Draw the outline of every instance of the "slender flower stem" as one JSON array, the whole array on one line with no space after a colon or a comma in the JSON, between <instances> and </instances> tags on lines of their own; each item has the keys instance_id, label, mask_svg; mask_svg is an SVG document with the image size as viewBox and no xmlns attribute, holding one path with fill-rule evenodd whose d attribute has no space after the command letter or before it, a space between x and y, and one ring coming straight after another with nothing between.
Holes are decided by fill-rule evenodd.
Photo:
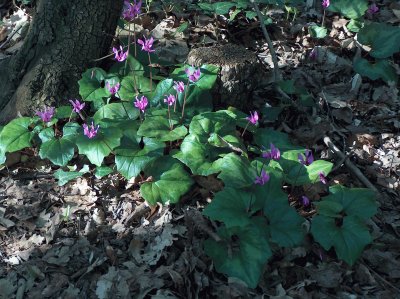
<instances>
[{"instance_id":1,"label":"slender flower stem","mask_svg":"<svg viewBox=\"0 0 400 299\"><path fill-rule=\"evenodd\" d=\"M326 11L324 8L323 19L322 17L322 22L321 26L324 27L325 19Z\"/></svg>"},{"instance_id":2,"label":"slender flower stem","mask_svg":"<svg viewBox=\"0 0 400 299\"><path fill-rule=\"evenodd\" d=\"M173 127L171 119L170 111L170 107L168 104L168 118L171 132L173 129Z\"/></svg>"},{"instance_id":3,"label":"slender flower stem","mask_svg":"<svg viewBox=\"0 0 400 299\"><path fill-rule=\"evenodd\" d=\"M177 102L179 98L177 97L179 97L179 93L177 91L176 96L176 100L174 104L174 112L176 112L176 108Z\"/></svg>"},{"instance_id":4,"label":"slender flower stem","mask_svg":"<svg viewBox=\"0 0 400 299\"><path fill-rule=\"evenodd\" d=\"M181 123L183 122L185 107L186 104L187 94L189 86L190 81L189 79L185 88L185 92L182 108Z\"/></svg>"},{"instance_id":5,"label":"slender flower stem","mask_svg":"<svg viewBox=\"0 0 400 299\"><path fill-rule=\"evenodd\" d=\"M137 52L136 37L136 23L132 23L134 24L134 46L135 44L134 49L134 55L136 59L137 56Z\"/></svg>"},{"instance_id":6,"label":"slender flower stem","mask_svg":"<svg viewBox=\"0 0 400 299\"><path fill-rule=\"evenodd\" d=\"M241 136L242 138L247 129L250 122L248 122L245 127L243 132L242 132Z\"/></svg>"},{"instance_id":7,"label":"slender flower stem","mask_svg":"<svg viewBox=\"0 0 400 299\"><path fill-rule=\"evenodd\" d=\"M150 92L152 92L152 67L150 55L150 52L148 52L149 63L150 73Z\"/></svg>"},{"instance_id":8,"label":"slender flower stem","mask_svg":"<svg viewBox=\"0 0 400 299\"><path fill-rule=\"evenodd\" d=\"M127 52L129 53L127 54L129 57L130 51L131 37L131 33L129 30L128 41L128 47ZM127 58L125 61L124 71L124 75L126 75L127 72L128 60Z\"/></svg>"}]
</instances>

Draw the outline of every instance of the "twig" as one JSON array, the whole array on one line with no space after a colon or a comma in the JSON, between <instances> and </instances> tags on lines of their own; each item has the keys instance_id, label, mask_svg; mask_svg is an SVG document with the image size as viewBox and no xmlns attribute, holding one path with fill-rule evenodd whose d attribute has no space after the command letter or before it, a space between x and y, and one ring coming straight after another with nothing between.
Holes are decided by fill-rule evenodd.
<instances>
[{"instance_id":1,"label":"twig","mask_svg":"<svg viewBox=\"0 0 400 299\"><path fill-rule=\"evenodd\" d=\"M274 67L274 81L277 82L282 80L282 76L279 69L278 61L276 53L274 49L274 47L264 23L264 19L262 14L261 13L257 3L256 4L255 0L250 0L251 4L252 3L255 10L259 19L261 28L268 45L268 47L270 51L271 56Z\"/></svg>"},{"instance_id":2,"label":"twig","mask_svg":"<svg viewBox=\"0 0 400 299\"><path fill-rule=\"evenodd\" d=\"M400 294L400 289L395 286L384 278L378 273L371 268L363 259L361 262L364 266L365 266L378 278L384 283L386 284L395 290Z\"/></svg>"},{"instance_id":3,"label":"twig","mask_svg":"<svg viewBox=\"0 0 400 299\"><path fill-rule=\"evenodd\" d=\"M325 136L323 140L326 145L332 150L337 157L338 157L345 162L344 163L349 170L367 187L377 193L379 193L378 189L368 180L360 170L360 169L355 166L349 159L346 159L346 155L342 152L336 146L328 136Z\"/></svg>"}]
</instances>

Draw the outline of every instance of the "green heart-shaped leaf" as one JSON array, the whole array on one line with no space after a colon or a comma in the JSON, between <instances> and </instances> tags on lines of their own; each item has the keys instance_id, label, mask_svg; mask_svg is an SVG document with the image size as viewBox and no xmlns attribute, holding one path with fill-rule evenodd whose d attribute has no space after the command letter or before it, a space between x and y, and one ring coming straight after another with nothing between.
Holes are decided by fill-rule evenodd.
<instances>
[{"instance_id":1,"label":"green heart-shaped leaf","mask_svg":"<svg viewBox=\"0 0 400 299\"><path fill-rule=\"evenodd\" d=\"M366 0L355 0L351 1L345 0L334 0L336 1L332 1L328 7L328 10L333 12L337 12L351 19L357 19L364 15L368 8L368 1Z\"/></svg>"},{"instance_id":2,"label":"green heart-shaped leaf","mask_svg":"<svg viewBox=\"0 0 400 299\"><path fill-rule=\"evenodd\" d=\"M79 87L79 92L81 96L84 101L93 101L100 100L105 97L109 97L109 92L104 88L102 86L107 75L107 74L103 69L99 68L91 68L82 74L82 79L78 81Z\"/></svg>"},{"instance_id":3,"label":"green heart-shaped leaf","mask_svg":"<svg viewBox=\"0 0 400 299\"><path fill-rule=\"evenodd\" d=\"M79 135L76 141L79 150L79 154L86 155L91 163L95 164L95 165L100 167L103 161L104 157L108 156L114 148L120 145L120 140L122 135L122 131L116 128L110 127L112 128L101 128L95 137L91 139L84 135Z\"/></svg>"},{"instance_id":4,"label":"green heart-shaped leaf","mask_svg":"<svg viewBox=\"0 0 400 299\"><path fill-rule=\"evenodd\" d=\"M58 183L59 186L63 186L64 185L68 182L76 178L80 177L84 174L90 171L88 165L84 165L80 171L67 171L69 172L64 171L61 169L57 170L54 174L54 177L59 180Z\"/></svg>"},{"instance_id":5,"label":"green heart-shaped leaf","mask_svg":"<svg viewBox=\"0 0 400 299\"><path fill-rule=\"evenodd\" d=\"M182 139L187 135L187 128L184 126L176 126L171 130L169 121L166 117L158 116L150 117L148 116L140 126L137 132L138 136L143 136L151 138L155 138L161 141L173 141L177 140ZM176 124L176 121L171 120L171 124Z\"/></svg>"},{"instance_id":6,"label":"green heart-shaped leaf","mask_svg":"<svg viewBox=\"0 0 400 299\"><path fill-rule=\"evenodd\" d=\"M114 103L108 104L102 107L97 111L93 117L94 121L97 123L105 119L109 119L114 121L119 120L129 120L127 119L136 120L139 116L139 110L134 107L133 103L122 102L120 103Z\"/></svg>"},{"instance_id":7,"label":"green heart-shaped leaf","mask_svg":"<svg viewBox=\"0 0 400 299\"><path fill-rule=\"evenodd\" d=\"M367 60L363 58L356 58L353 63L354 70L358 73L363 76L367 76L369 79L374 80L381 79L387 82L398 82L398 76L396 70L389 60L383 59L384 60L379 60L374 63L372 63Z\"/></svg>"},{"instance_id":8,"label":"green heart-shaped leaf","mask_svg":"<svg viewBox=\"0 0 400 299\"><path fill-rule=\"evenodd\" d=\"M145 175L152 178L152 182L146 182L141 185L140 190L143 197L149 204L154 205L158 202L165 203L169 202L172 203L177 203L182 195L189 191L191 186L193 185L193 181L189 174L185 170L183 164L173 158L168 156L164 156L152 161L144 170Z\"/></svg>"},{"instance_id":9,"label":"green heart-shaped leaf","mask_svg":"<svg viewBox=\"0 0 400 299\"><path fill-rule=\"evenodd\" d=\"M157 140L149 138L143 138L144 147L142 147L136 139L129 138L123 137L121 144L115 151L115 162L118 170L122 175L128 179L138 176L145 167L148 164L157 157L163 156L163 151L165 144Z\"/></svg>"},{"instance_id":10,"label":"green heart-shaped leaf","mask_svg":"<svg viewBox=\"0 0 400 299\"><path fill-rule=\"evenodd\" d=\"M217 232L224 240L217 242L212 239L207 239L204 243L205 252L213 259L216 270L229 276L240 278L251 288L256 288L267 261L272 256L272 252L270 248L267 235L265 231L266 222L261 218L255 218L253 223L245 227L220 228Z\"/></svg>"},{"instance_id":11,"label":"green heart-shaped leaf","mask_svg":"<svg viewBox=\"0 0 400 299\"><path fill-rule=\"evenodd\" d=\"M249 187L253 185L256 178L256 173L254 168L250 164L249 159L239 156L234 153L226 154L221 160L218 160L216 167L220 167L221 172L218 176L224 183L225 187L240 188Z\"/></svg>"},{"instance_id":12,"label":"green heart-shaped leaf","mask_svg":"<svg viewBox=\"0 0 400 299\"><path fill-rule=\"evenodd\" d=\"M8 123L2 130L0 134L0 151L5 152L3 153L10 152L14 152L27 147L31 147L31 140L33 137L34 133L29 130L29 127L32 123L32 119L27 117L20 117L22 118L17 118Z\"/></svg>"},{"instance_id":13,"label":"green heart-shaped leaf","mask_svg":"<svg viewBox=\"0 0 400 299\"><path fill-rule=\"evenodd\" d=\"M365 246L369 244L372 240L367 227L358 216L348 216L343 218L343 222L341 226L336 225L335 218L318 215L313 218L311 228L311 232L316 241L320 243L325 250L329 250L333 245L339 258L351 265L353 265L361 254Z\"/></svg>"}]
</instances>

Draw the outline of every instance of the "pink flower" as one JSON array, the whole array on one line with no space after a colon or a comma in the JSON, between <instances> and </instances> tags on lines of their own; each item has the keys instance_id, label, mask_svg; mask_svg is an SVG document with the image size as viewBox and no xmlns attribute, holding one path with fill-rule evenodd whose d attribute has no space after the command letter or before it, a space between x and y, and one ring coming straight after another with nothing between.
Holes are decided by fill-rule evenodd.
<instances>
[{"instance_id":1,"label":"pink flower","mask_svg":"<svg viewBox=\"0 0 400 299\"><path fill-rule=\"evenodd\" d=\"M196 69L193 67L189 68L186 68L185 71L186 75L187 73L188 79L192 82L197 82L199 79L201 74L200 69L201 68Z\"/></svg>"},{"instance_id":2,"label":"pink flower","mask_svg":"<svg viewBox=\"0 0 400 299\"><path fill-rule=\"evenodd\" d=\"M84 131L84 135L88 137L90 139L94 138L96 136L100 126L98 124L96 128L92 120L92 122L90 128L87 124L83 124Z\"/></svg>"},{"instance_id":3,"label":"pink flower","mask_svg":"<svg viewBox=\"0 0 400 299\"><path fill-rule=\"evenodd\" d=\"M268 152L266 152L262 153L262 157L265 158L269 159L278 160L280 159L280 150L274 146L275 145L271 143L270 146L271 146L271 150Z\"/></svg>"},{"instance_id":4,"label":"pink flower","mask_svg":"<svg viewBox=\"0 0 400 299\"><path fill-rule=\"evenodd\" d=\"M327 180L326 177L323 172L319 172L319 176L320 180L323 184L327 184Z\"/></svg>"},{"instance_id":5,"label":"pink flower","mask_svg":"<svg viewBox=\"0 0 400 299\"><path fill-rule=\"evenodd\" d=\"M165 100L164 98L164 102L168 104L170 106L171 106L175 103L176 99L174 95L169 95Z\"/></svg>"},{"instance_id":6,"label":"pink flower","mask_svg":"<svg viewBox=\"0 0 400 299\"><path fill-rule=\"evenodd\" d=\"M317 48L313 48L309 54L309 58L313 60L315 60L318 56Z\"/></svg>"},{"instance_id":7,"label":"pink flower","mask_svg":"<svg viewBox=\"0 0 400 299\"><path fill-rule=\"evenodd\" d=\"M75 103L73 100L69 100L70 104L71 103L73 107L73 111L77 113L78 113L85 107L85 103L80 103L78 99L75 99Z\"/></svg>"},{"instance_id":8,"label":"pink flower","mask_svg":"<svg viewBox=\"0 0 400 299\"><path fill-rule=\"evenodd\" d=\"M37 115L41 118L43 122L49 122L51 119L53 117L55 108L53 107L46 107L45 106L44 111L37 111L36 114Z\"/></svg>"},{"instance_id":9,"label":"pink flower","mask_svg":"<svg viewBox=\"0 0 400 299\"><path fill-rule=\"evenodd\" d=\"M144 96L142 96L140 100L139 100L137 96L136 97L136 101L134 103L135 107L139 109L142 113L144 113L146 108L148 104L148 99Z\"/></svg>"},{"instance_id":10,"label":"pink flower","mask_svg":"<svg viewBox=\"0 0 400 299\"><path fill-rule=\"evenodd\" d=\"M112 87L108 81L106 84L106 86L108 90L112 95L116 94L119 90L120 88L120 83L117 83L113 86Z\"/></svg>"},{"instance_id":11,"label":"pink flower","mask_svg":"<svg viewBox=\"0 0 400 299\"><path fill-rule=\"evenodd\" d=\"M371 5L370 5L367 11L368 13L373 14L377 13L379 10L378 6L374 3Z\"/></svg>"},{"instance_id":12,"label":"pink flower","mask_svg":"<svg viewBox=\"0 0 400 299\"><path fill-rule=\"evenodd\" d=\"M184 82L180 81L176 82L175 80L174 82L175 84L173 88L179 93L183 93L185 88L185 86Z\"/></svg>"},{"instance_id":13,"label":"pink flower","mask_svg":"<svg viewBox=\"0 0 400 299\"><path fill-rule=\"evenodd\" d=\"M314 162L314 158L311 150L306 149L304 155L302 154L298 154L298 159L300 163L306 166L310 165Z\"/></svg>"},{"instance_id":14,"label":"pink flower","mask_svg":"<svg viewBox=\"0 0 400 299\"><path fill-rule=\"evenodd\" d=\"M324 7L325 10L328 6L329 8L330 2L330 0L323 0L322 2L322 6Z\"/></svg>"},{"instance_id":15,"label":"pink flower","mask_svg":"<svg viewBox=\"0 0 400 299\"><path fill-rule=\"evenodd\" d=\"M124 52L123 53L123 49L121 45L119 51L117 48L113 47L113 49L112 49L115 55L115 59L120 62L125 61L127 59L128 51Z\"/></svg>"},{"instance_id":16,"label":"pink flower","mask_svg":"<svg viewBox=\"0 0 400 299\"><path fill-rule=\"evenodd\" d=\"M250 111L250 116L246 118L248 121L254 125L256 125L259 119L259 117L257 111L254 111L252 114Z\"/></svg>"},{"instance_id":17,"label":"pink flower","mask_svg":"<svg viewBox=\"0 0 400 299\"><path fill-rule=\"evenodd\" d=\"M130 1L126 0L124 2L124 8L122 14L122 15L125 20L130 22L140 14L141 4L142 6L142 1L139 1L137 4L135 0L135 4L130 3Z\"/></svg>"},{"instance_id":18,"label":"pink flower","mask_svg":"<svg viewBox=\"0 0 400 299\"><path fill-rule=\"evenodd\" d=\"M149 53L152 52L156 52L152 48L154 40L152 36L150 39L146 39L144 36L142 41L140 38L137 42L142 46L142 50Z\"/></svg>"},{"instance_id":19,"label":"pink flower","mask_svg":"<svg viewBox=\"0 0 400 299\"><path fill-rule=\"evenodd\" d=\"M264 170L262 170L261 173L261 175L256 177L256 181L255 179L254 184L264 185L265 183L269 181L270 177L268 173Z\"/></svg>"}]
</instances>

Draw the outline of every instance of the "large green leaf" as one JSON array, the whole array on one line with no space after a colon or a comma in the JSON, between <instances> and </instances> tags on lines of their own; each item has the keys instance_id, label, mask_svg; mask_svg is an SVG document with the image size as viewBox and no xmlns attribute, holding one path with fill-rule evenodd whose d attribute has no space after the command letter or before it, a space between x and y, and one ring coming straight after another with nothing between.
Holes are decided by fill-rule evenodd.
<instances>
[{"instance_id":1,"label":"large green leaf","mask_svg":"<svg viewBox=\"0 0 400 299\"><path fill-rule=\"evenodd\" d=\"M374 23L374 22L365 25L359 32L357 36L358 41L362 44L370 46L372 49L369 54L373 57L378 58L387 58L391 56L395 53L400 51L400 28L397 26L392 26L385 23Z\"/></svg>"},{"instance_id":2,"label":"large green leaf","mask_svg":"<svg viewBox=\"0 0 400 299\"><path fill-rule=\"evenodd\" d=\"M229 276L240 278L251 288L256 288L267 261L273 255L269 245L267 235L264 229L266 225L264 219L253 219L253 223L245 227L220 228L217 233L224 239L218 243L212 239L207 239L204 243L205 252L213 259L216 270Z\"/></svg>"},{"instance_id":3,"label":"large green leaf","mask_svg":"<svg viewBox=\"0 0 400 299\"><path fill-rule=\"evenodd\" d=\"M217 112L207 112L194 116L190 124L189 129L190 134L194 134L200 137L202 141L208 139L212 133L218 134L220 136L230 135L235 133L235 127L236 123L234 119L227 114L227 113L223 111Z\"/></svg>"},{"instance_id":4,"label":"large green leaf","mask_svg":"<svg viewBox=\"0 0 400 299\"><path fill-rule=\"evenodd\" d=\"M102 107L97 111L93 117L94 121L97 123L104 119L110 119L114 121L117 120L137 119L139 116L139 110L134 107L133 103L123 102L118 103L114 103L108 104Z\"/></svg>"},{"instance_id":5,"label":"large green leaf","mask_svg":"<svg viewBox=\"0 0 400 299\"><path fill-rule=\"evenodd\" d=\"M334 0L336 1L331 1L330 6L329 4L328 10L333 12L337 12L351 19L357 19L363 16L367 10L368 8L368 1L366 0L354 0L350 1L346 0Z\"/></svg>"},{"instance_id":6,"label":"large green leaf","mask_svg":"<svg viewBox=\"0 0 400 299\"><path fill-rule=\"evenodd\" d=\"M362 219L366 219L371 217L377 213L377 203L375 199L376 195L372 190L364 188L347 188L340 185L336 185L329 188L330 195L324 197L323 201L329 201L336 202L341 204L346 215L358 216Z\"/></svg>"},{"instance_id":7,"label":"large green leaf","mask_svg":"<svg viewBox=\"0 0 400 299\"><path fill-rule=\"evenodd\" d=\"M184 126L174 126L173 130L171 130L168 118L161 116L156 116L150 117L148 116L140 126L137 132L138 136L143 136L151 138L155 138L161 141L173 141L177 140L182 139L187 135L187 128ZM172 120L173 125L178 122Z\"/></svg>"},{"instance_id":8,"label":"large green leaf","mask_svg":"<svg viewBox=\"0 0 400 299\"><path fill-rule=\"evenodd\" d=\"M322 160L318 160L314 161L311 165L305 166L298 161L298 154L304 154L304 150L292 150L284 152L281 156L281 158L278 162L272 161L269 165L275 165L279 164L283 171L285 175L285 181L293 185L297 186L310 183L315 183L319 181L319 173L322 172L325 176L329 174L333 166L334 165L330 162Z\"/></svg>"},{"instance_id":9,"label":"large green leaf","mask_svg":"<svg viewBox=\"0 0 400 299\"><path fill-rule=\"evenodd\" d=\"M297 245L301 243L304 236L304 232L302 228L302 224L305 220L300 216L298 215L294 208L290 207L287 201L285 202L277 198L269 198L266 203L264 207L264 213L268 220L268 229L270 233L272 241L283 247L288 247Z\"/></svg>"},{"instance_id":10,"label":"large green leaf","mask_svg":"<svg viewBox=\"0 0 400 299\"><path fill-rule=\"evenodd\" d=\"M65 166L72 158L74 154L75 144L67 138L63 138L59 139L54 138L47 141L42 144L40 149L39 154L42 159L49 159L53 164L61 166Z\"/></svg>"},{"instance_id":11,"label":"large green leaf","mask_svg":"<svg viewBox=\"0 0 400 299\"><path fill-rule=\"evenodd\" d=\"M226 2L222 1L224 2L219 2L213 3L213 8L215 13L221 15L227 14L234 5L235 7L235 3L231 1L232 2Z\"/></svg>"},{"instance_id":12,"label":"large green leaf","mask_svg":"<svg viewBox=\"0 0 400 299\"><path fill-rule=\"evenodd\" d=\"M114 73L119 75L120 76L128 76L126 75L132 76L134 75L138 77L143 77L144 73L144 68L142 64L133 56L128 54L127 61L117 62L111 67L110 72L110 73ZM127 65L127 69L125 71L125 65Z\"/></svg>"},{"instance_id":13,"label":"large green leaf","mask_svg":"<svg viewBox=\"0 0 400 299\"><path fill-rule=\"evenodd\" d=\"M381 79L387 82L391 81L397 83L398 77L396 70L389 60L386 59L378 60L374 63L370 62L363 58L359 57L354 59L353 64L354 70L358 73L363 76L367 76L369 79L374 80Z\"/></svg>"},{"instance_id":14,"label":"large green leaf","mask_svg":"<svg viewBox=\"0 0 400 299\"><path fill-rule=\"evenodd\" d=\"M95 101L109 96L109 92L104 88L102 86L107 75L107 74L103 69L99 68L91 68L82 74L82 79L78 81L79 87L79 92L81 96L84 101Z\"/></svg>"},{"instance_id":15,"label":"large green leaf","mask_svg":"<svg viewBox=\"0 0 400 299\"><path fill-rule=\"evenodd\" d=\"M120 90L118 93L121 99L125 101L130 101L135 100L135 97L139 94L137 93L141 93L141 94L150 92L150 81L148 78L140 76L126 76L122 81Z\"/></svg>"},{"instance_id":16,"label":"large green leaf","mask_svg":"<svg viewBox=\"0 0 400 299\"><path fill-rule=\"evenodd\" d=\"M28 129L32 123L32 119L28 117L20 117L22 118L17 118L8 123L2 130L0 134L0 152L6 153L7 152L14 152L27 147L31 147L31 140L33 137L34 133Z\"/></svg>"},{"instance_id":17,"label":"large green leaf","mask_svg":"<svg viewBox=\"0 0 400 299\"><path fill-rule=\"evenodd\" d=\"M164 156L150 162L144 170L145 175L152 178L152 182L146 182L141 185L140 190L143 197L149 204L154 205L158 202L165 203L169 202L172 203L177 203L182 195L189 191L191 186L193 185L193 181L189 174L185 170L183 164L177 160L169 156Z\"/></svg>"},{"instance_id":18,"label":"large green leaf","mask_svg":"<svg viewBox=\"0 0 400 299\"><path fill-rule=\"evenodd\" d=\"M68 182L76 178L80 177L84 174L90 171L88 165L84 165L80 171L64 171L61 169L57 170L54 174L55 178L59 180L58 183L59 186L63 186L64 185Z\"/></svg>"},{"instance_id":19,"label":"large green leaf","mask_svg":"<svg viewBox=\"0 0 400 299\"><path fill-rule=\"evenodd\" d=\"M84 135L79 135L76 141L79 150L79 154L86 155L91 163L95 164L97 166L101 166L104 158L110 154L113 149L120 145L120 140L122 135L122 131L116 128L110 127L112 128L100 128L99 132L95 137L91 139Z\"/></svg>"},{"instance_id":20,"label":"large green leaf","mask_svg":"<svg viewBox=\"0 0 400 299\"><path fill-rule=\"evenodd\" d=\"M145 166L157 157L162 156L165 145L164 143L152 138L143 138L143 142L144 146L142 147L140 143L135 139L124 137L122 139L121 146L115 149L115 161L117 169L122 175L128 179L138 176Z\"/></svg>"},{"instance_id":21,"label":"large green leaf","mask_svg":"<svg viewBox=\"0 0 400 299\"><path fill-rule=\"evenodd\" d=\"M362 219L357 216L348 216L343 218L343 222L341 226L336 225L335 218L318 215L312 219L311 232L316 241L320 243L325 250L329 250L333 245L339 258L351 265L353 265L361 254L365 246L371 242L372 240L367 228Z\"/></svg>"},{"instance_id":22,"label":"large green leaf","mask_svg":"<svg viewBox=\"0 0 400 299\"><path fill-rule=\"evenodd\" d=\"M252 215L255 211L254 202L255 204L255 195L251 193L229 187L225 187L221 192L216 193L211 203L206 206L203 213L211 219L223 222L227 228L238 226L239 227L244 227L250 224Z\"/></svg>"},{"instance_id":23,"label":"large green leaf","mask_svg":"<svg viewBox=\"0 0 400 299\"><path fill-rule=\"evenodd\" d=\"M234 153L231 153L224 156L224 158L218 161L217 166L221 169L221 173L217 176L224 182L225 187L240 188L249 187L253 185L256 178L256 172L254 168L250 164L249 160L246 158L238 155Z\"/></svg>"},{"instance_id":24,"label":"large green leaf","mask_svg":"<svg viewBox=\"0 0 400 299\"><path fill-rule=\"evenodd\" d=\"M185 137L180 147L180 151L173 156L188 166L193 174L206 176L220 171L217 160L220 159L220 154L229 152L225 149L221 149L214 147L207 143L201 142L200 141L198 136L192 134Z\"/></svg>"},{"instance_id":25,"label":"large green leaf","mask_svg":"<svg viewBox=\"0 0 400 299\"><path fill-rule=\"evenodd\" d=\"M270 128L261 128L256 131L254 135L254 140L257 145L261 147L265 147L266 149L270 149L270 145L271 143L275 145L276 147L280 149L281 153L285 151L295 149L299 147L295 146L290 142L289 137L286 133L284 133L274 130Z\"/></svg>"},{"instance_id":26,"label":"large green leaf","mask_svg":"<svg viewBox=\"0 0 400 299\"><path fill-rule=\"evenodd\" d=\"M311 25L313 26L309 26L308 29L311 36L311 37L319 39L325 38L327 34L327 29L324 27L323 27L316 25Z\"/></svg>"}]
</instances>

